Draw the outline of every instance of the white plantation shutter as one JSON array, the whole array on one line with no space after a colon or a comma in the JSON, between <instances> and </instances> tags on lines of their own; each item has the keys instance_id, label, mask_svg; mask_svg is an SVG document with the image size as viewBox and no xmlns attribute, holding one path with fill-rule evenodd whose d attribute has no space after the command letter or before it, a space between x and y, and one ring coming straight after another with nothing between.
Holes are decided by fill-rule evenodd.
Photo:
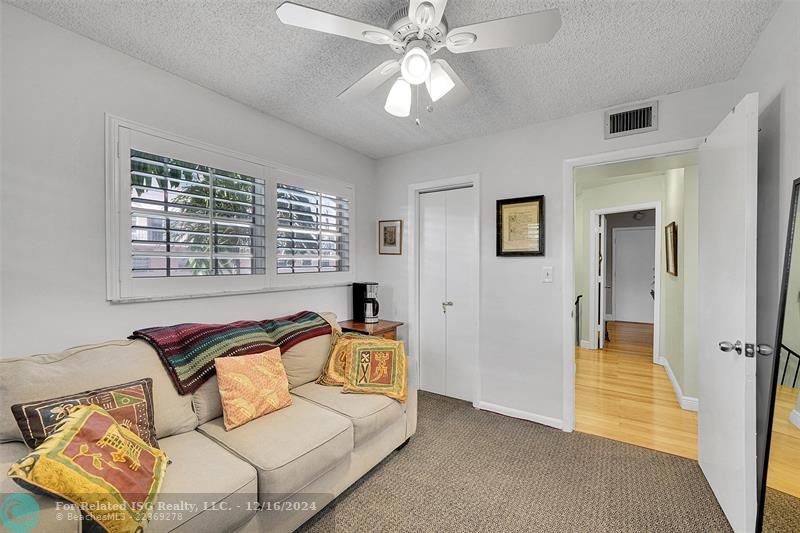
<instances>
[{"instance_id":1,"label":"white plantation shutter","mask_svg":"<svg viewBox=\"0 0 800 533\"><path fill-rule=\"evenodd\" d=\"M107 299L114 302L174 299L351 284L354 269L350 246L354 234L349 222L354 219L354 185L334 179L281 169L248 155L177 136L107 115L106 173Z\"/></svg>"},{"instance_id":2,"label":"white plantation shutter","mask_svg":"<svg viewBox=\"0 0 800 533\"><path fill-rule=\"evenodd\" d=\"M278 274L312 273L323 272L348 272L350 255L350 202L347 198L319 192L278 182L276 188L277 212L276 265Z\"/></svg>"},{"instance_id":3,"label":"white plantation shutter","mask_svg":"<svg viewBox=\"0 0 800 533\"><path fill-rule=\"evenodd\" d=\"M265 273L265 230L264 181L246 175L132 149L130 153L131 273L133 277L159 277L249 275Z\"/></svg>"}]
</instances>

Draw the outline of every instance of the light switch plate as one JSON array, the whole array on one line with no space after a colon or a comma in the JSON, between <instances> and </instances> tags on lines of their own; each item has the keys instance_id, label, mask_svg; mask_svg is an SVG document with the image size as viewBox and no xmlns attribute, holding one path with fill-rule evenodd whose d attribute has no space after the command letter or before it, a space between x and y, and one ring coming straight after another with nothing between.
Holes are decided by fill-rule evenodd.
<instances>
[{"instance_id":1,"label":"light switch plate","mask_svg":"<svg viewBox=\"0 0 800 533\"><path fill-rule=\"evenodd\" d=\"M552 283L553 281L553 267L551 266L546 266L544 267L543 268L543 283Z\"/></svg>"}]
</instances>

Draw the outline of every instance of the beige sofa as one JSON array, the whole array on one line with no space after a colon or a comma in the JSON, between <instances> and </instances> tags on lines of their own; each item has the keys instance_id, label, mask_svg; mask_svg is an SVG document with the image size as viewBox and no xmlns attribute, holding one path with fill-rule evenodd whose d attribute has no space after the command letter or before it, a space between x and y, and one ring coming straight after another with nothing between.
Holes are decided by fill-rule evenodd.
<instances>
[{"instance_id":1,"label":"beige sofa","mask_svg":"<svg viewBox=\"0 0 800 533\"><path fill-rule=\"evenodd\" d=\"M9 408L15 403L50 398L148 377L152 378L158 443L171 460L159 499L163 512L152 521L146 531L190 531L194 533L236 531L293 531L412 436L416 428L416 390L409 386L407 402L402 404L381 395L341 394L341 388L314 384L328 355L330 335L302 342L283 354L294 402L289 406L228 432L224 430L221 405L214 377L192 395L179 396L154 350L142 340L121 340L73 348L60 353L0 360L0 468L4 474L11 463L28 453ZM77 511L57 506L54 499L36 496L42 510L37 532L81 531ZM0 493L23 491L3 474ZM326 312L322 315L337 328L335 315Z\"/></svg>"}]
</instances>

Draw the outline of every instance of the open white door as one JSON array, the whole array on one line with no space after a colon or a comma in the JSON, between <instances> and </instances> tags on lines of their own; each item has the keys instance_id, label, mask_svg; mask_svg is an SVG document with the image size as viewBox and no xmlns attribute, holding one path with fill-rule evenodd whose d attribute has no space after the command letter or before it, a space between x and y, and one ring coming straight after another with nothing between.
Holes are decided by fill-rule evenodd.
<instances>
[{"instance_id":1,"label":"open white door","mask_svg":"<svg viewBox=\"0 0 800 533\"><path fill-rule=\"evenodd\" d=\"M605 348L606 334L606 321L605 317L606 313L606 267L607 263L606 259L607 241L607 220L604 214L599 217L598 256L597 283L598 299L598 345L599 349Z\"/></svg>"},{"instance_id":2,"label":"open white door","mask_svg":"<svg viewBox=\"0 0 800 533\"><path fill-rule=\"evenodd\" d=\"M733 529L741 533L754 532L757 505L756 468L756 403L754 346L756 339L756 263L758 94L748 94L707 138L700 149L699 184L699 293L698 385L699 389L698 443L699 463Z\"/></svg>"}]
</instances>

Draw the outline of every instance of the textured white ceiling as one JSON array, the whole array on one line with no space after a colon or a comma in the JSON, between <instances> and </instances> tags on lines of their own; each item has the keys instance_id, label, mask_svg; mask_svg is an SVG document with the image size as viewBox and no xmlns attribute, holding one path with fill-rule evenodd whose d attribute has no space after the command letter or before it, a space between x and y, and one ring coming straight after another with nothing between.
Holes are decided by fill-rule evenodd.
<instances>
[{"instance_id":1,"label":"textured white ceiling","mask_svg":"<svg viewBox=\"0 0 800 533\"><path fill-rule=\"evenodd\" d=\"M779 3L775 0L667 1L610 1L450 0L446 13L451 27L559 6L564 25L549 44L457 55L441 51L473 93L463 105L447 107L445 97L432 114L423 113L424 128L416 128L413 119L396 119L382 110L390 84L386 84L364 101L345 104L335 99L337 94L382 61L396 56L389 48L282 25L274 12L280 0L7 0L13 5L189 80L375 158L408 151L731 79L735 77ZM381 26L406 0L297 0L307 5Z\"/></svg>"}]
</instances>

